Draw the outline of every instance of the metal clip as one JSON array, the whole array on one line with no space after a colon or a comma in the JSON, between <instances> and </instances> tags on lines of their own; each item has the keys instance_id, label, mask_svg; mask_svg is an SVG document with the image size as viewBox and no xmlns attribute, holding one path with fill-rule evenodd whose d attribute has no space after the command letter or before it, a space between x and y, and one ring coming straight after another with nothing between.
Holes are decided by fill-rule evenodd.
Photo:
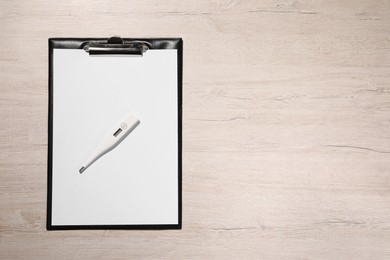
<instances>
[{"instance_id":1,"label":"metal clip","mask_svg":"<svg viewBox=\"0 0 390 260\"><path fill-rule=\"evenodd\" d=\"M142 56L144 52L151 48L151 44L149 42L136 40L132 41L124 41L120 36L115 36L110 38L106 41L92 41L88 43L84 46L84 50L91 55L129 55Z\"/></svg>"}]
</instances>

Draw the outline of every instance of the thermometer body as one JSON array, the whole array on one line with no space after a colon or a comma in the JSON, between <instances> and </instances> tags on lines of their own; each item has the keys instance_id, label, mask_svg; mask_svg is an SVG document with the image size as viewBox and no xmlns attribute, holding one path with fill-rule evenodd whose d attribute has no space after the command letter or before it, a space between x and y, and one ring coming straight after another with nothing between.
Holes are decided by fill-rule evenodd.
<instances>
[{"instance_id":1,"label":"thermometer body","mask_svg":"<svg viewBox=\"0 0 390 260\"><path fill-rule=\"evenodd\" d=\"M82 173L97 160L105 154L112 150L124 140L140 123L139 119L133 115L129 114L108 133L97 148L96 148L94 152L91 156L84 164L79 171L80 175Z\"/></svg>"}]
</instances>

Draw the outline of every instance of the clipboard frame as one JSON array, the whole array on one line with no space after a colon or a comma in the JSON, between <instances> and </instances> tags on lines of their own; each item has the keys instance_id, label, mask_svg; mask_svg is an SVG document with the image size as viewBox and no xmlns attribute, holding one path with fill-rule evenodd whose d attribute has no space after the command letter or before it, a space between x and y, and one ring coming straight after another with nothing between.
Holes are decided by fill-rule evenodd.
<instances>
[{"instance_id":1,"label":"clipboard frame","mask_svg":"<svg viewBox=\"0 0 390 260\"><path fill-rule=\"evenodd\" d=\"M48 231L55 230L140 230L153 230L178 229L182 229L182 82L183 60L183 42L182 38L120 38L125 42L144 42L149 43L148 49L177 49L177 80L178 84L177 89L177 105L178 109L177 113L178 123L178 224L151 224L139 225L135 224L111 225L52 225L52 193L53 187L52 182L53 174L52 170L53 150L53 61L53 49L84 49L85 45L91 42L96 42L109 41L117 36L110 38L48 38L49 73L48 82L48 143L47 166L47 203L46 228ZM118 54L116 51L112 54Z\"/></svg>"}]
</instances>

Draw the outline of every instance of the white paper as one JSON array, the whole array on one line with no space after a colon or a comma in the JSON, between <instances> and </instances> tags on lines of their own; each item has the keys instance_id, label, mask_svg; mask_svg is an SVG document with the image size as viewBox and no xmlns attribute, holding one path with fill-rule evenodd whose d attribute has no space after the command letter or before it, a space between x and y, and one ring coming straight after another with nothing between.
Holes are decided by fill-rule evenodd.
<instances>
[{"instance_id":1,"label":"white paper","mask_svg":"<svg viewBox=\"0 0 390 260\"><path fill-rule=\"evenodd\" d=\"M84 50L62 49L54 49L53 60L53 137L52 198L52 225L117 225L178 224L178 157L177 50L148 50L143 57L121 56L90 56ZM80 168L109 130L130 112L137 116L142 122L128 137L113 150L99 159L82 174L78 174Z\"/></svg>"}]
</instances>

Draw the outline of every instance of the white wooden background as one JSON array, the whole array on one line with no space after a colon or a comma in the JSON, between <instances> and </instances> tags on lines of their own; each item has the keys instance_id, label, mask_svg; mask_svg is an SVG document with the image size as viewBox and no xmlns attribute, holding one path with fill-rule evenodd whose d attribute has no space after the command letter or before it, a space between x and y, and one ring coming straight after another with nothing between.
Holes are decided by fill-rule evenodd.
<instances>
[{"instance_id":1,"label":"white wooden background","mask_svg":"<svg viewBox=\"0 0 390 260\"><path fill-rule=\"evenodd\" d=\"M17 1L0 0L0 259L390 259L390 2L385 0L311 1L304 0L224 1L96 1ZM128 37L182 37L184 41L183 117L183 229L179 231L46 231L48 72L48 37L107 37L113 35Z\"/></svg>"}]
</instances>

